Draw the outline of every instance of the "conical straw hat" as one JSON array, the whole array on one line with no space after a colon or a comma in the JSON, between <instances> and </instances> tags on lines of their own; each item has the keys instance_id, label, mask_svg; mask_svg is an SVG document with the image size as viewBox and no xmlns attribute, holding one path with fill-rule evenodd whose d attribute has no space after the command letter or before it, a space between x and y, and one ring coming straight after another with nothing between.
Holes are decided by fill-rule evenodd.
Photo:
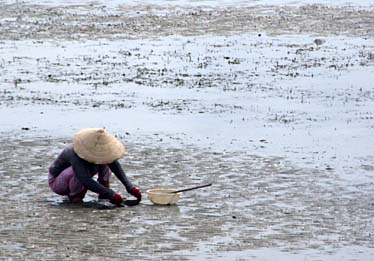
<instances>
[{"instance_id":1,"label":"conical straw hat","mask_svg":"<svg viewBox=\"0 0 374 261\"><path fill-rule=\"evenodd\" d=\"M86 128L88 129L83 129L77 132L73 139L73 148L76 154L81 158L89 162L97 164L108 164L124 156L125 150L123 144L110 133L104 129L100 128Z\"/></svg>"}]
</instances>

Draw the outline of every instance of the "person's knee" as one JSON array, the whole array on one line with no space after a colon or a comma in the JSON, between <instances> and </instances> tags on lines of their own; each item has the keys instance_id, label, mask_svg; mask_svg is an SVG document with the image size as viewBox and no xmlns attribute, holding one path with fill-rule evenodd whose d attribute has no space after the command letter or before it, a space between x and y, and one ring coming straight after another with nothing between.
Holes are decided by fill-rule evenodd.
<instances>
[{"instance_id":1,"label":"person's knee","mask_svg":"<svg viewBox=\"0 0 374 261\"><path fill-rule=\"evenodd\" d=\"M111 175L112 174L110 168L106 165L102 166L101 166L98 173L98 177L97 181L102 185L109 188L110 183Z\"/></svg>"},{"instance_id":2,"label":"person's knee","mask_svg":"<svg viewBox=\"0 0 374 261\"><path fill-rule=\"evenodd\" d=\"M69 195L78 195L82 193L85 194L87 190L79 180L75 177L73 177L69 182Z\"/></svg>"}]
</instances>

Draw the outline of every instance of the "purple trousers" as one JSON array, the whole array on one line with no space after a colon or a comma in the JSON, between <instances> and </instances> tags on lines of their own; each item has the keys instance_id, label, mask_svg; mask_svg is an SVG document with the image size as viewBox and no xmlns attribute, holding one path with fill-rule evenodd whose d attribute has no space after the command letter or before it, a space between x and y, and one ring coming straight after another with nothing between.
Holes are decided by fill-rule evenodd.
<instances>
[{"instance_id":1,"label":"purple trousers","mask_svg":"<svg viewBox=\"0 0 374 261\"><path fill-rule=\"evenodd\" d=\"M81 202L87 192L87 188L83 186L78 179L75 174L71 166L60 173L60 175L55 178L49 172L48 177L48 182L51 189L56 193L60 195L68 196L71 202ZM99 168L97 173L92 174L92 177L98 174L98 178L97 181L102 185L109 188L110 180L111 176L111 172L108 166L102 164Z\"/></svg>"}]
</instances>

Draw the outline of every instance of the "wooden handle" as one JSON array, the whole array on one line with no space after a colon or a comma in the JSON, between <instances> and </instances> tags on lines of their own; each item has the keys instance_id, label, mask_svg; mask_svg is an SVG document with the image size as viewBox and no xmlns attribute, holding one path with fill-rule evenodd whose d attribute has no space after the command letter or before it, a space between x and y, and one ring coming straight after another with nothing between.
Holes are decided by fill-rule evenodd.
<instances>
[{"instance_id":1,"label":"wooden handle","mask_svg":"<svg viewBox=\"0 0 374 261\"><path fill-rule=\"evenodd\" d=\"M210 183L211 184L202 185L194 187L183 189L171 192L174 193L178 193L192 190L206 187L213 185Z\"/></svg>"}]
</instances>

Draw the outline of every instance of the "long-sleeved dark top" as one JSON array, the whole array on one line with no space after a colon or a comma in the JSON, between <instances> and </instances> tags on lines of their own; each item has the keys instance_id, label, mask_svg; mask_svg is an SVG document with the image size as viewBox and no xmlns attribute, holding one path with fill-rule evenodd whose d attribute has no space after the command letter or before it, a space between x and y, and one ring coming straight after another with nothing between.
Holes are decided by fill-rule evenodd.
<instances>
[{"instance_id":1,"label":"long-sleeved dark top","mask_svg":"<svg viewBox=\"0 0 374 261\"><path fill-rule=\"evenodd\" d=\"M102 185L95 181L92 177L94 175L98 172L100 167L105 165L101 165L88 162L80 158L74 151L72 144L66 147L52 164L49 169L52 176L57 177L62 171L71 166L76 176L81 183L89 190L99 194L103 198L112 199L115 193L114 191ZM118 161L117 160L109 164L106 164L110 169L126 188L126 189L129 192L134 186L128 179Z\"/></svg>"}]
</instances>

